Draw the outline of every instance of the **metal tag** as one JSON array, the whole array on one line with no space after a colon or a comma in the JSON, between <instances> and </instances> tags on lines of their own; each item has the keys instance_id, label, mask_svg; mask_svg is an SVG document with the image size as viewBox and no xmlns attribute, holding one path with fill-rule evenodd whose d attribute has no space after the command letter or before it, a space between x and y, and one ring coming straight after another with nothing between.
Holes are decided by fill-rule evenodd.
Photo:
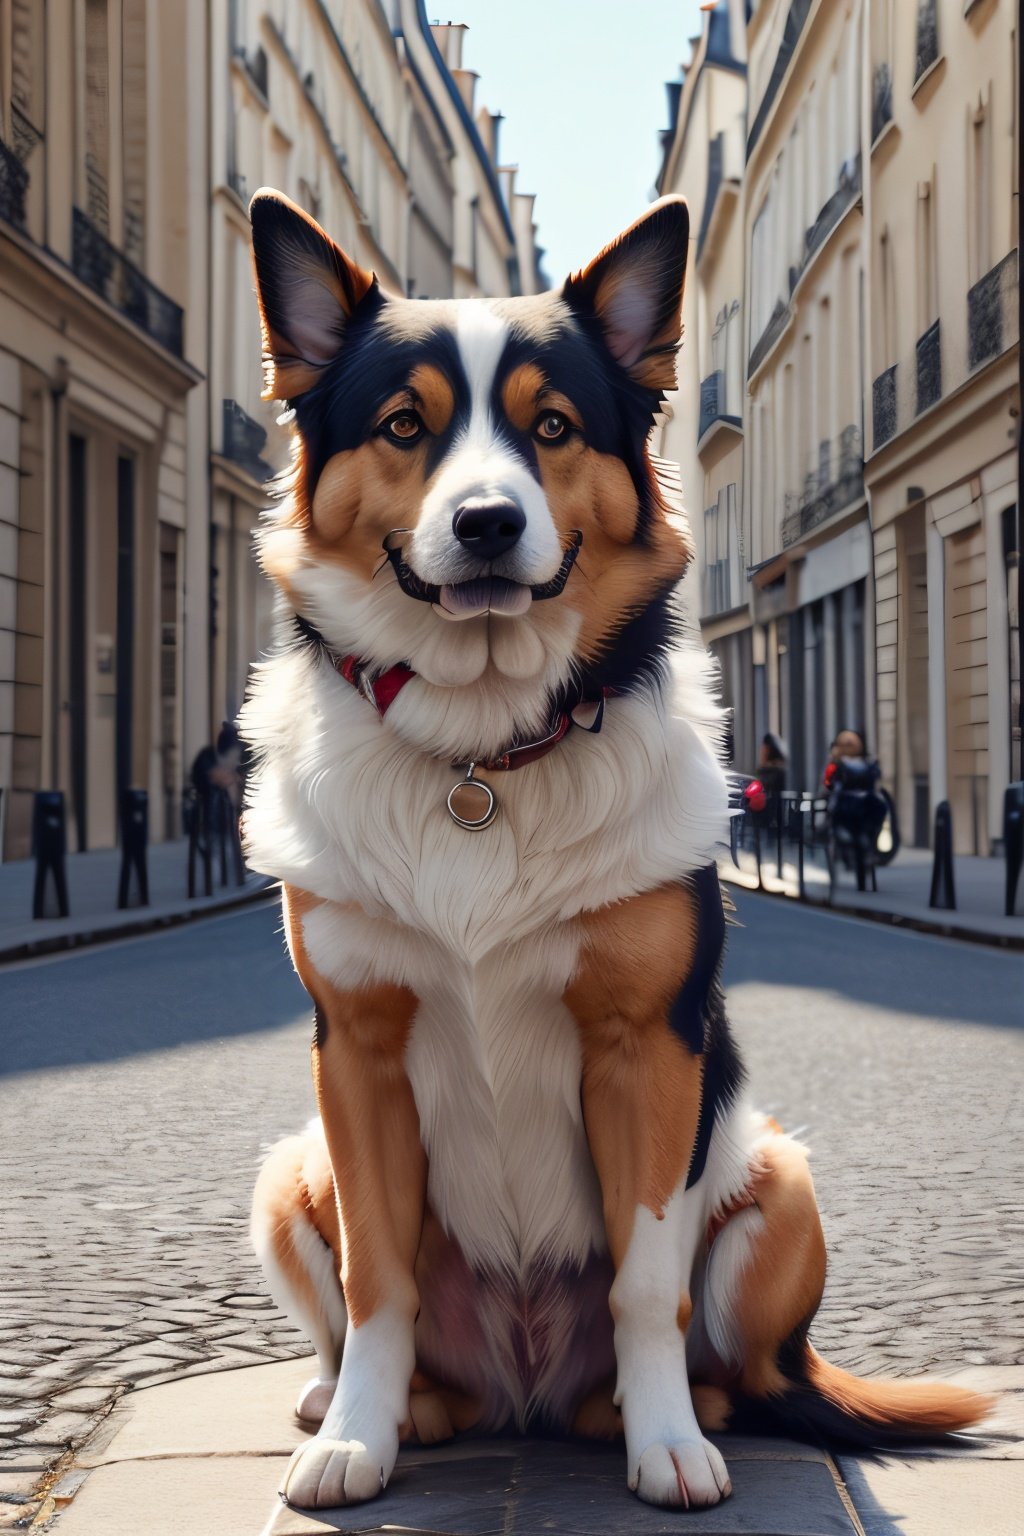
<instances>
[{"instance_id":1,"label":"metal tag","mask_svg":"<svg viewBox=\"0 0 1024 1536\"><path fill-rule=\"evenodd\" d=\"M497 798L490 786L482 781L474 779L475 763L470 763L465 778L450 789L446 802L449 814L458 825L468 830L478 830L487 827L495 818L499 808Z\"/></svg>"}]
</instances>

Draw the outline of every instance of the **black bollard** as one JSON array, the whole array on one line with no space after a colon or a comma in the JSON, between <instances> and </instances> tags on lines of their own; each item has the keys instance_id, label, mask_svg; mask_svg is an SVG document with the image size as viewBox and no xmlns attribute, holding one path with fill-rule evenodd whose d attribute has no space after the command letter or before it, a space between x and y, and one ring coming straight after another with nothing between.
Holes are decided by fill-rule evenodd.
<instances>
[{"instance_id":1,"label":"black bollard","mask_svg":"<svg viewBox=\"0 0 1024 1536\"><path fill-rule=\"evenodd\" d=\"M1009 784L1004 797L1003 839L1006 870L1005 915L1012 917L1016 915L1016 894L1024 857L1024 781Z\"/></svg>"},{"instance_id":2,"label":"black bollard","mask_svg":"<svg viewBox=\"0 0 1024 1536\"><path fill-rule=\"evenodd\" d=\"M36 864L33 898L33 920L45 917L45 895L47 876L52 874L57 896L59 915L66 918L69 914L69 907L65 869L66 827L64 797L61 791L42 791L35 794L33 807L32 846Z\"/></svg>"},{"instance_id":3,"label":"black bollard","mask_svg":"<svg viewBox=\"0 0 1024 1536\"><path fill-rule=\"evenodd\" d=\"M956 910L954 882L952 821L951 808L948 801L943 801L936 808L934 840L934 856L929 907L935 909Z\"/></svg>"},{"instance_id":4,"label":"black bollard","mask_svg":"<svg viewBox=\"0 0 1024 1536\"><path fill-rule=\"evenodd\" d=\"M212 867L212 845L213 833L211 823L210 793L192 793L185 802L189 838L188 855L188 898L193 899L196 894L196 858L201 858L203 867L204 887L203 895L210 897L213 890Z\"/></svg>"},{"instance_id":5,"label":"black bollard","mask_svg":"<svg viewBox=\"0 0 1024 1536\"><path fill-rule=\"evenodd\" d=\"M120 806L121 849L122 853L118 895L118 909L128 908L131 877L134 870L139 892L139 905L149 905L147 858L148 830L148 794L146 790L129 788L122 792Z\"/></svg>"}]
</instances>

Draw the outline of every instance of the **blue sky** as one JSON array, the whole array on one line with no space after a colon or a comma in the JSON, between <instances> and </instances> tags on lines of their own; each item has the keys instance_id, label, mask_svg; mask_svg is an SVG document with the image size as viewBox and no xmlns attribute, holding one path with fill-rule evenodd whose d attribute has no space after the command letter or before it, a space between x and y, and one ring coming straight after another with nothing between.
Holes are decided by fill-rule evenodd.
<instances>
[{"instance_id":1,"label":"blue sky","mask_svg":"<svg viewBox=\"0 0 1024 1536\"><path fill-rule=\"evenodd\" d=\"M677 78L680 63L689 56L689 38L701 30L699 0L506 0L453 0L452 11L436 10L437 0L428 0L429 20L466 22L463 64L478 73L477 102L505 113L500 147L502 162L519 164L518 189L537 193L536 214L547 273L554 284L583 264L648 205L659 163L658 131L667 124L666 81Z\"/></svg>"}]
</instances>

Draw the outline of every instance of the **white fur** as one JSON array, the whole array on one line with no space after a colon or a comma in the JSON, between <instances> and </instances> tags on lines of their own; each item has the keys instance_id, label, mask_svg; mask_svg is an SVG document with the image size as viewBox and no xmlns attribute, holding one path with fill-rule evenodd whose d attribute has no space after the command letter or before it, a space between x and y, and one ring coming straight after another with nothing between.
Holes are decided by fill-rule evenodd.
<instances>
[{"instance_id":1,"label":"white fur","mask_svg":"<svg viewBox=\"0 0 1024 1536\"><path fill-rule=\"evenodd\" d=\"M687 1501L702 1506L717 1503L727 1487L725 1468L719 1453L701 1435L690 1398L684 1337L676 1321L680 1299L689 1293L694 1261L705 1234L706 1195L700 1179L691 1191L676 1190L661 1213L638 1206L631 1238L610 1293L615 1325L615 1351L618 1370L615 1400L621 1407L626 1441L628 1484L647 1502L669 1506Z\"/></svg>"}]
</instances>

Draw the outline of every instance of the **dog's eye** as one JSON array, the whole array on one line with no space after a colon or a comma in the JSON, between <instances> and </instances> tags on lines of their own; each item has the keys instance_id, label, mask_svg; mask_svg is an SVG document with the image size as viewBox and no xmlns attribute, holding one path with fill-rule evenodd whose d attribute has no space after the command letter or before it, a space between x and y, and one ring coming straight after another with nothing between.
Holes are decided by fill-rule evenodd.
<instances>
[{"instance_id":1,"label":"dog's eye","mask_svg":"<svg viewBox=\"0 0 1024 1536\"><path fill-rule=\"evenodd\" d=\"M534 436L543 442L553 443L563 439L569 431L569 424L566 418L557 412L550 412L540 417L534 429Z\"/></svg>"},{"instance_id":2,"label":"dog's eye","mask_svg":"<svg viewBox=\"0 0 1024 1536\"><path fill-rule=\"evenodd\" d=\"M380 430L383 435L392 441L406 445L417 441L424 431L423 425L417 414L410 410L403 410L392 415L382 423Z\"/></svg>"}]
</instances>

